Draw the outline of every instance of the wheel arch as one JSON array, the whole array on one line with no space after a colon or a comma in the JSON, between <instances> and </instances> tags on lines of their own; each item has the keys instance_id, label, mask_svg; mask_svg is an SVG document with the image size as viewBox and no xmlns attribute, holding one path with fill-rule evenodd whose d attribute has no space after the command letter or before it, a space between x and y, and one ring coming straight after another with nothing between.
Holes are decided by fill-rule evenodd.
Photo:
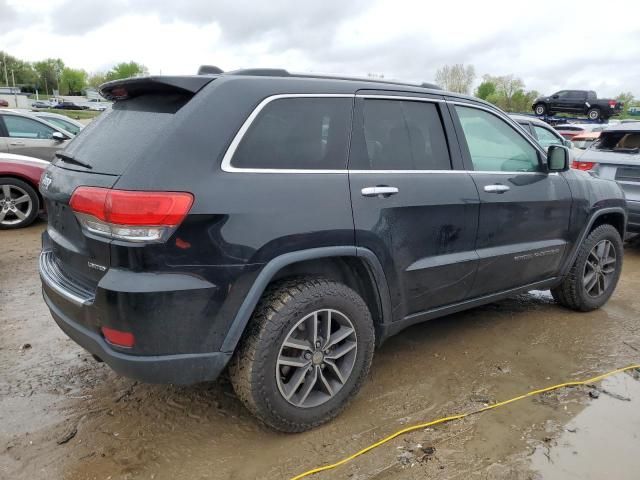
<instances>
[{"instance_id":1,"label":"wheel arch","mask_svg":"<svg viewBox=\"0 0 640 480\"><path fill-rule=\"evenodd\" d=\"M229 353L233 352L242 336L257 305L264 292L271 283L288 277L304 275L316 275L326 277L344 283L358 293L369 307L373 318L378 342L380 341L385 324L391 321L391 304L388 286L384 272L378 258L370 250L352 246L335 246L310 249L292 252L278 256L267 263L261 270L237 312L222 345L221 350Z\"/></svg>"},{"instance_id":2,"label":"wheel arch","mask_svg":"<svg viewBox=\"0 0 640 480\"><path fill-rule=\"evenodd\" d=\"M561 276L566 275L571 266L575 262L580 246L588 235L596 228L604 224L610 224L616 228L620 234L621 238L624 240L627 218L626 211L621 207L611 207L599 210L592 214L575 245L562 270Z\"/></svg>"}]
</instances>

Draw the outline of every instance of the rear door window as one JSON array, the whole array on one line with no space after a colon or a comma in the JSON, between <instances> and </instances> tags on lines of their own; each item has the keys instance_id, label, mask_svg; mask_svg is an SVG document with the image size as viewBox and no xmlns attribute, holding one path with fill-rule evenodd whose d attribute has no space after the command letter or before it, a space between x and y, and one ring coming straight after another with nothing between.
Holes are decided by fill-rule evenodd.
<instances>
[{"instance_id":1,"label":"rear door window","mask_svg":"<svg viewBox=\"0 0 640 480\"><path fill-rule=\"evenodd\" d=\"M349 167L354 170L447 170L452 168L445 135L437 105L432 102L366 99L363 108L363 135L366 148L355 149Z\"/></svg>"},{"instance_id":2,"label":"rear door window","mask_svg":"<svg viewBox=\"0 0 640 480\"><path fill-rule=\"evenodd\" d=\"M635 154L640 152L640 132L613 131L609 132L606 131L601 133L599 140L591 147L596 150Z\"/></svg>"},{"instance_id":3,"label":"rear door window","mask_svg":"<svg viewBox=\"0 0 640 480\"><path fill-rule=\"evenodd\" d=\"M262 109L242 139L231 161L232 166L236 168L267 169L327 170L346 170L348 140L350 132L353 98L298 97L273 100Z\"/></svg>"}]
</instances>

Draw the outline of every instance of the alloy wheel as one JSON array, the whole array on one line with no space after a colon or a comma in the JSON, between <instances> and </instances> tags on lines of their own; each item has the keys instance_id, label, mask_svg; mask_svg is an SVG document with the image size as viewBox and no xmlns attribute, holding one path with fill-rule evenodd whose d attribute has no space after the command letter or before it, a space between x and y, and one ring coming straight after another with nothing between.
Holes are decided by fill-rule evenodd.
<instances>
[{"instance_id":1,"label":"alloy wheel","mask_svg":"<svg viewBox=\"0 0 640 480\"><path fill-rule=\"evenodd\" d=\"M343 387L352 373L357 353L357 341L355 329L350 319L341 312L331 309L322 309L313 312L297 322L287 335L279 351L276 366L276 379L279 390L284 399L291 404L303 408L310 408L324 404L336 395Z\"/></svg>"},{"instance_id":2,"label":"alloy wheel","mask_svg":"<svg viewBox=\"0 0 640 480\"><path fill-rule=\"evenodd\" d=\"M584 269L583 278L583 285L587 294L592 297L598 297L606 291L615 275L617 263L617 258L615 248L611 241L605 239L596 244L589 253Z\"/></svg>"},{"instance_id":3,"label":"alloy wheel","mask_svg":"<svg viewBox=\"0 0 640 480\"><path fill-rule=\"evenodd\" d=\"M6 184L0 186L0 224L7 226L13 226L22 222L30 216L33 208L33 203L27 192L19 186Z\"/></svg>"}]
</instances>

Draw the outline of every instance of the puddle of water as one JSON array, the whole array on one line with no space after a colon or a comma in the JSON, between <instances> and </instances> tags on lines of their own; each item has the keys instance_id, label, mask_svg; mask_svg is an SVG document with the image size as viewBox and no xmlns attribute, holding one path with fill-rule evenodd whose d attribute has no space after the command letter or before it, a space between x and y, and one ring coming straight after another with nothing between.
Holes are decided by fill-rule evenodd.
<instances>
[{"instance_id":1,"label":"puddle of water","mask_svg":"<svg viewBox=\"0 0 640 480\"><path fill-rule=\"evenodd\" d=\"M550 447L538 447L531 458L531 467L540 474L544 480L566 480L570 479L597 480L608 478L619 480L638 480L640 473L640 399L640 382L630 374L622 373L604 380L598 387L600 396L590 401L589 405L569 422L560 436ZM615 398L602 390L626 399Z\"/></svg>"}]
</instances>

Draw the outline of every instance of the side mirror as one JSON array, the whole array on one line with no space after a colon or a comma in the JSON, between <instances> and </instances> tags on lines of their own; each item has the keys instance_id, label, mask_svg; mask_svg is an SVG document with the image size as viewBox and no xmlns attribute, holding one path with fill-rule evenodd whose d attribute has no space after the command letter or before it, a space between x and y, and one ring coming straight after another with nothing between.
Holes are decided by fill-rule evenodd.
<instances>
[{"instance_id":1,"label":"side mirror","mask_svg":"<svg viewBox=\"0 0 640 480\"><path fill-rule=\"evenodd\" d=\"M553 95L552 97L553 99L557 99L560 97L557 95Z\"/></svg>"},{"instance_id":2,"label":"side mirror","mask_svg":"<svg viewBox=\"0 0 640 480\"><path fill-rule=\"evenodd\" d=\"M57 131L53 133L51 137L52 139L58 142L62 142L68 139L65 135L60 132L57 132Z\"/></svg>"},{"instance_id":3,"label":"side mirror","mask_svg":"<svg viewBox=\"0 0 640 480\"><path fill-rule=\"evenodd\" d=\"M570 152L566 146L554 145L548 146L547 157L548 172L563 172L568 170L570 166Z\"/></svg>"}]
</instances>

